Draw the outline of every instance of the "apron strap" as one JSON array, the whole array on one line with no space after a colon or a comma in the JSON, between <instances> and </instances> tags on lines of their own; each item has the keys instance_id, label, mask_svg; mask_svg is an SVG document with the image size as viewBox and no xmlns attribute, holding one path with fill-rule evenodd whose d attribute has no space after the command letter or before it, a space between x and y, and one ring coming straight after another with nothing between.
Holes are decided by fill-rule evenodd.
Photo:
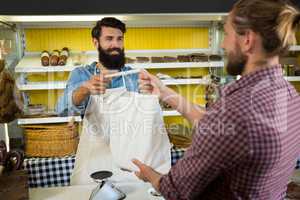
<instances>
[{"instance_id":1,"label":"apron strap","mask_svg":"<svg viewBox=\"0 0 300 200\"><path fill-rule=\"evenodd\" d=\"M123 84L127 91L126 79L125 81L125 75L122 74L122 78Z\"/></svg>"}]
</instances>

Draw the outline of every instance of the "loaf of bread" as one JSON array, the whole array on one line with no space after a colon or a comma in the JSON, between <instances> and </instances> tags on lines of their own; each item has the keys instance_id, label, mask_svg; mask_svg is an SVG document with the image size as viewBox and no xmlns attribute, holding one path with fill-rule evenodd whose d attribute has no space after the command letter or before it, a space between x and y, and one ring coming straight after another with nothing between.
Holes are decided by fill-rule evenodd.
<instances>
[{"instance_id":1,"label":"loaf of bread","mask_svg":"<svg viewBox=\"0 0 300 200\"><path fill-rule=\"evenodd\" d=\"M128 57L125 58L125 63L134 63L136 60L132 58Z\"/></svg>"},{"instance_id":2,"label":"loaf of bread","mask_svg":"<svg viewBox=\"0 0 300 200\"><path fill-rule=\"evenodd\" d=\"M166 62L177 62L177 60L178 62L177 57L165 56L163 58L165 63Z\"/></svg>"},{"instance_id":3,"label":"loaf of bread","mask_svg":"<svg viewBox=\"0 0 300 200\"><path fill-rule=\"evenodd\" d=\"M49 66L49 62L50 56L48 51L43 51L41 54L41 62L42 66Z\"/></svg>"},{"instance_id":4,"label":"loaf of bread","mask_svg":"<svg viewBox=\"0 0 300 200\"><path fill-rule=\"evenodd\" d=\"M191 61L191 57L186 55L178 55L177 58L178 61L181 62L190 62Z\"/></svg>"},{"instance_id":5,"label":"loaf of bread","mask_svg":"<svg viewBox=\"0 0 300 200\"><path fill-rule=\"evenodd\" d=\"M69 57L69 49L66 47L64 47L60 53L58 64L62 66L65 65L66 65L68 57Z\"/></svg>"},{"instance_id":6,"label":"loaf of bread","mask_svg":"<svg viewBox=\"0 0 300 200\"><path fill-rule=\"evenodd\" d=\"M10 71L3 69L0 73L0 123L7 123L14 120L22 115L22 111L23 103L21 96L15 85L15 81L9 72Z\"/></svg>"},{"instance_id":7,"label":"loaf of bread","mask_svg":"<svg viewBox=\"0 0 300 200\"><path fill-rule=\"evenodd\" d=\"M150 61L149 57L136 57L136 59L138 63L142 63L149 62Z\"/></svg>"},{"instance_id":8,"label":"loaf of bread","mask_svg":"<svg viewBox=\"0 0 300 200\"><path fill-rule=\"evenodd\" d=\"M155 57L151 57L151 62L154 63L163 63L164 62L164 58L162 57L157 57L153 56Z\"/></svg>"},{"instance_id":9,"label":"loaf of bread","mask_svg":"<svg viewBox=\"0 0 300 200\"><path fill-rule=\"evenodd\" d=\"M195 53L188 55L191 57L191 61L194 62L207 62L209 58L207 57L209 56L203 53Z\"/></svg>"},{"instance_id":10,"label":"loaf of bread","mask_svg":"<svg viewBox=\"0 0 300 200\"><path fill-rule=\"evenodd\" d=\"M222 60L222 56L213 54L209 56L209 60L212 61L221 61Z\"/></svg>"},{"instance_id":11,"label":"loaf of bread","mask_svg":"<svg viewBox=\"0 0 300 200\"><path fill-rule=\"evenodd\" d=\"M60 53L58 50L53 50L50 57L50 65L55 66L57 66L59 61Z\"/></svg>"}]
</instances>

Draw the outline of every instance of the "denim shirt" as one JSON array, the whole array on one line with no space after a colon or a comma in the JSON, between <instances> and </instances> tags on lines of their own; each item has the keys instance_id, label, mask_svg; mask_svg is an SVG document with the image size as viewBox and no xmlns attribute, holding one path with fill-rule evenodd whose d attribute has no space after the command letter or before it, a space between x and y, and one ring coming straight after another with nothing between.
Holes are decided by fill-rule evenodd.
<instances>
[{"instance_id":1,"label":"denim shirt","mask_svg":"<svg viewBox=\"0 0 300 200\"><path fill-rule=\"evenodd\" d=\"M84 115L87 105L89 101L89 97L86 98L81 104L77 106L73 104L72 97L73 92L77 89L84 83L89 80L93 75L100 74L100 70L96 66L96 61L90 65L87 65L83 67L79 67L73 70L70 74L63 96L60 97L56 106L56 112L61 116L75 115L78 114ZM130 91L138 92L138 74L130 74L123 77L125 81L127 90ZM108 88L116 88L124 86L122 76L112 78L111 82ZM133 69L125 65L120 71L127 71Z\"/></svg>"}]
</instances>

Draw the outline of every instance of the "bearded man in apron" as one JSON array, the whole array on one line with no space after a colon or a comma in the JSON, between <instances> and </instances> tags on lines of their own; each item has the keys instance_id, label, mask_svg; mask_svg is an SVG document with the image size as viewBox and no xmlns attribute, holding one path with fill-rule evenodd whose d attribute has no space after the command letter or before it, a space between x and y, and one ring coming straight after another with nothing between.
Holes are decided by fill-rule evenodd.
<instances>
[{"instance_id":1,"label":"bearded man in apron","mask_svg":"<svg viewBox=\"0 0 300 200\"><path fill-rule=\"evenodd\" d=\"M124 180L124 177L134 181L139 181L132 173L121 171L121 167L134 171L130 159L136 156L148 163L158 170L165 172L169 170L171 163L171 157L170 152L171 146L165 129L162 129L163 124L162 113L158 102L158 98L147 95L138 94L138 73L131 73L133 70L129 67L125 66L124 43L124 34L126 30L125 24L117 19L113 18L102 18L92 30L93 45L98 49L99 57L99 62L95 62L84 67L79 67L72 71L64 94L57 107L58 112L62 115L71 115L79 113L83 116L83 127L76 155L75 166L71 178L71 185L86 184L94 183L89 175L95 171L106 170L113 171L115 180ZM124 133L124 128L116 129L116 127L130 127L133 129ZM143 124L139 132L135 129L139 124ZM127 75L117 76L111 76L118 73ZM155 111L155 113L147 112L149 109ZM150 122L150 126L144 124L144 122ZM116 169L116 161L119 165Z\"/></svg>"}]
</instances>

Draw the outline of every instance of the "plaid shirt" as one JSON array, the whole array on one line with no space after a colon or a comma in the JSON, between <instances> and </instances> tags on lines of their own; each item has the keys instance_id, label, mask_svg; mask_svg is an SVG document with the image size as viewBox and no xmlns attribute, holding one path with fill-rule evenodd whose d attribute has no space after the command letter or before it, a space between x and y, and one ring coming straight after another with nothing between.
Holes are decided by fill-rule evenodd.
<instances>
[{"instance_id":1,"label":"plaid shirt","mask_svg":"<svg viewBox=\"0 0 300 200\"><path fill-rule=\"evenodd\" d=\"M300 98L293 86L283 78L281 66L273 66L242 77L241 79L224 87L221 92L221 99L212 106L199 123L195 131L192 144L183 157L172 168L169 173L161 178L159 190L165 198L173 200L188 199L218 200L223 199L249 199L272 200L284 199L289 177L292 173L300 152Z\"/></svg>"}]
</instances>

